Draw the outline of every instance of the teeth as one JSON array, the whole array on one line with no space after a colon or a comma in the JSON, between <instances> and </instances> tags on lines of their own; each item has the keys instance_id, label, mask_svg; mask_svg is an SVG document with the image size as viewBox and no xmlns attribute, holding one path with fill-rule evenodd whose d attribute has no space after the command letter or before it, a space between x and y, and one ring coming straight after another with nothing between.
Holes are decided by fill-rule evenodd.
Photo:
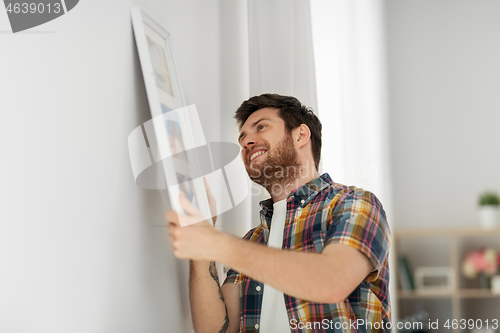
<instances>
[{"instance_id":1,"label":"teeth","mask_svg":"<svg viewBox=\"0 0 500 333\"><path fill-rule=\"evenodd\" d=\"M262 150L260 151L259 151L251 155L250 160L252 160L258 156L262 155L262 154L266 152Z\"/></svg>"}]
</instances>

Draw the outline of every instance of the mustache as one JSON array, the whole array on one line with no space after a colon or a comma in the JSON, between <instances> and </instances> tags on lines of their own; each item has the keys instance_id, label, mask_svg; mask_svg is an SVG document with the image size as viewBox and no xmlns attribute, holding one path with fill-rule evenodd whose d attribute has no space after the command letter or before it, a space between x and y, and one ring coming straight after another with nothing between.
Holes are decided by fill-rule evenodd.
<instances>
[{"instance_id":1,"label":"mustache","mask_svg":"<svg viewBox=\"0 0 500 333\"><path fill-rule=\"evenodd\" d=\"M260 144L256 144L249 147L247 151L245 160L245 164L247 164L250 162L248 161L250 152L254 150L255 149L259 148L263 148L267 150L268 152L270 149L270 145L267 143L264 143Z\"/></svg>"},{"instance_id":2,"label":"mustache","mask_svg":"<svg viewBox=\"0 0 500 333\"><path fill-rule=\"evenodd\" d=\"M271 146L267 143L263 143L259 144L256 144L249 147L248 151L251 151L258 148L264 148L268 150L269 150L269 146Z\"/></svg>"}]
</instances>

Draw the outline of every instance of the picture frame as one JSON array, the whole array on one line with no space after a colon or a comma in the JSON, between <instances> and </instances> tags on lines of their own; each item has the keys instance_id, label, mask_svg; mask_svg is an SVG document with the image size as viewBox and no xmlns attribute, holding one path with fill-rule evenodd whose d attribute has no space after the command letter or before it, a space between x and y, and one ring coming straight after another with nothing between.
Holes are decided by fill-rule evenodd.
<instances>
[{"instance_id":1,"label":"picture frame","mask_svg":"<svg viewBox=\"0 0 500 333\"><path fill-rule=\"evenodd\" d=\"M456 283L455 278L454 271L452 267L444 266L439 267L417 267L415 270L415 285L417 293L436 292L451 292L455 287Z\"/></svg>"},{"instance_id":2,"label":"picture frame","mask_svg":"<svg viewBox=\"0 0 500 333\"><path fill-rule=\"evenodd\" d=\"M138 7L133 7L131 11L132 24L152 119L143 125L149 144L154 163L161 163L167 190L165 194L169 208L186 215L179 201L180 191L184 192L189 200L200 212L205 220L213 221L203 179L193 175L200 175L198 156L193 152L194 148L206 145L201 126L194 105L186 106L178 74L169 33ZM181 218L180 222L182 226L198 222L192 220L188 223Z\"/></svg>"}]
</instances>

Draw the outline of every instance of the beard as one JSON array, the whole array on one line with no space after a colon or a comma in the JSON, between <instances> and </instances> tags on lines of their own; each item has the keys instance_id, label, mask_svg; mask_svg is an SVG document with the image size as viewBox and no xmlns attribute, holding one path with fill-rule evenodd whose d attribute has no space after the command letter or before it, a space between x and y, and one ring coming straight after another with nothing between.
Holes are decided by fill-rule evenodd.
<instances>
[{"instance_id":1,"label":"beard","mask_svg":"<svg viewBox=\"0 0 500 333\"><path fill-rule=\"evenodd\" d=\"M270 149L268 142L258 146L267 150L267 155L265 160L252 162L244 165L251 180L265 188L270 193L272 191L276 192L276 185L283 190L285 186L295 179L296 179L299 172L299 166L298 155L293 143L292 137L290 133L286 133L284 138L277 144L275 148Z\"/></svg>"}]
</instances>

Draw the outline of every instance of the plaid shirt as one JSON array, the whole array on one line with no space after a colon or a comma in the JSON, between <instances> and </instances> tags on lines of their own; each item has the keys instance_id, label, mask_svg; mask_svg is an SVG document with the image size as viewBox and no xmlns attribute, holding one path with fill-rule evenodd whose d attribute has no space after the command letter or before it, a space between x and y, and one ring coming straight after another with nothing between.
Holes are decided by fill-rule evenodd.
<instances>
[{"instance_id":1,"label":"plaid shirt","mask_svg":"<svg viewBox=\"0 0 500 333\"><path fill-rule=\"evenodd\" d=\"M388 253L391 241L391 236L382 205L373 193L351 186L349 187L333 182L327 173L302 186L287 196L287 207L282 248L295 251L314 252L320 253L327 244L346 244L362 252L373 263L374 269L343 302L334 304L323 304L296 298L285 293L284 297L289 319L291 332L391 332L387 325L390 321L391 311L389 295L389 278ZM250 333L259 332L260 316L264 288L264 284L230 269L224 283L238 283L240 287L240 332ZM250 230L243 238L250 241L267 244L273 211L272 198L261 202L261 222L259 226Z\"/></svg>"}]
</instances>

